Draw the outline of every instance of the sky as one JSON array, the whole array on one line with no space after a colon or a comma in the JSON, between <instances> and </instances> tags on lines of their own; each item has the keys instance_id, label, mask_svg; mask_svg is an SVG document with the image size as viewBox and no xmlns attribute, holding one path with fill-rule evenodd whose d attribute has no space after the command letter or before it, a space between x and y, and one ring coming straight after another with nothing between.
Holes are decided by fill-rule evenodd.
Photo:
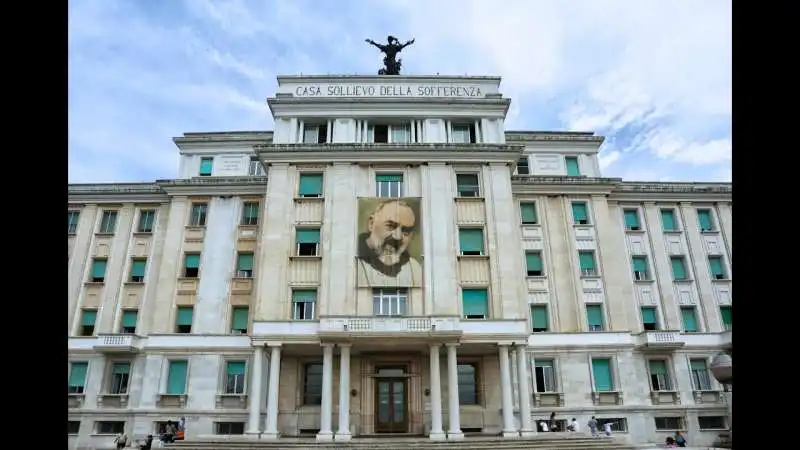
<instances>
[{"instance_id":1,"label":"sky","mask_svg":"<svg viewBox=\"0 0 800 450\"><path fill-rule=\"evenodd\" d=\"M148 181L177 177L178 151L171 139L186 132L272 130L273 121L265 99L274 95L277 74L374 74L382 64L381 52L365 43L366 37L382 42L387 34L417 41L402 52L404 75L501 75L501 92L512 100L506 121L506 130L563 131L592 131L606 137L599 156L603 175L633 181L731 181L731 0L492 0L69 0L69 117L69 179L70 183Z\"/></svg>"}]
</instances>

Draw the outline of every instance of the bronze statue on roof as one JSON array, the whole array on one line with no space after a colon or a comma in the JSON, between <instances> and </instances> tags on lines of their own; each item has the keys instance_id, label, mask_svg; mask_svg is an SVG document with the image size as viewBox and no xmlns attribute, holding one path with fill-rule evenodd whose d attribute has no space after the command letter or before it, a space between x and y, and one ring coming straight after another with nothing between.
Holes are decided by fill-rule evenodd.
<instances>
[{"instance_id":1,"label":"bronze statue on roof","mask_svg":"<svg viewBox=\"0 0 800 450\"><path fill-rule=\"evenodd\" d=\"M381 50L385 55L383 62L384 62L384 67L379 70L378 75L399 75L400 73L402 60L396 58L397 54L401 52L406 47L414 43L415 39L412 39L403 44L394 36L389 35L387 38L387 45L381 45L370 39L366 39L365 41Z\"/></svg>"}]
</instances>

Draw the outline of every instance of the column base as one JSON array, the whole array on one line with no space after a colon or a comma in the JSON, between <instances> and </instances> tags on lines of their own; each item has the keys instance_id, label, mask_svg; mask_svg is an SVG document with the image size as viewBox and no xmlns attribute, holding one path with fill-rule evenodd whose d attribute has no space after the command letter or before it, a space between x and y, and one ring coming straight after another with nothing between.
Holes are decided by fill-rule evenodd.
<instances>
[{"instance_id":1,"label":"column base","mask_svg":"<svg viewBox=\"0 0 800 450\"><path fill-rule=\"evenodd\" d=\"M459 430L455 432L453 431L448 431L447 434L447 440L455 440L453 441L460 440L464 440L464 436L463 431Z\"/></svg>"},{"instance_id":2,"label":"column base","mask_svg":"<svg viewBox=\"0 0 800 450\"><path fill-rule=\"evenodd\" d=\"M320 431L316 436L316 441L319 442L332 442L334 438L333 432L329 431L324 432Z\"/></svg>"},{"instance_id":3,"label":"column base","mask_svg":"<svg viewBox=\"0 0 800 450\"><path fill-rule=\"evenodd\" d=\"M437 441L441 441L446 440L447 436L444 432L445 431L431 431L429 434L429 439L432 440Z\"/></svg>"},{"instance_id":4,"label":"column base","mask_svg":"<svg viewBox=\"0 0 800 450\"><path fill-rule=\"evenodd\" d=\"M263 432L261 435L261 439L264 440L276 440L280 437L278 432Z\"/></svg>"},{"instance_id":5,"label":"column base","mask_svg":"<svg viewBox=\"0 0 800 450\"><path fill-rule=\"evenodd\" d=\"M520 430L520 437L525 438L535 437L536 436L536 432L532 430Z\"/></svg>"},{"instance_id":6,"label":"column base","mask_svg":"<svg viewBox=\"0 0 800 450\"><path fill-rule=\"evenodd\" d=\"M514 430L504 430L502 433L502 437L505 438L516 438L520 437L520 435L518 431Z\"/></svg>"},{"instance_id":7,"label":"column base","mask_svg":"<svg viewBox=\"0 0 800 450\"><path fill-rule=\"evenodd\" d=\"M352 437L352 435L348 432L344 433L336 433L333 439L336 442L347 442L351 441Z\"/></svg>"}]
</instances>

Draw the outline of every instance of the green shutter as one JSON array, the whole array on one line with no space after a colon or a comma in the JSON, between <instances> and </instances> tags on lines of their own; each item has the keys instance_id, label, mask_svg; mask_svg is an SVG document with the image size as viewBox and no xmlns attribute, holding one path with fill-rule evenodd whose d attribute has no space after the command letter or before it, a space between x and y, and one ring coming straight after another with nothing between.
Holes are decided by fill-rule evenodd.
<instances>
[{"instance_id":1,"label":"green shutter","mask_svg":"<svg viewBox=\"0 0 800 450\"><path fill-rule=\"evenodd\" d=\"M541 254L538 252L527 252L526 255L526 266L528 271L535 270L539 270L539 271L543 270L542 263Z\"/></svg>"},{"instance_id":2,"label":"green shutter","mask_svg":"<svg viewBox=\"0 0 800 450\"><path fill-rule=\"evenodd\" d=\"M131 277L144 277L145 275L146 264L146 260L137 259L132 262L131 271Z\"/></svg>"},{"instance_id":3,"label":"green shutter","mask_svg":"<svg viewBox=\"0 0 800 450\"><path fill-rule=\"evenodd\" d=\"M565 159L567 172L567 176L580 176L578 161L577 157L566 157Z\"/></svg>"},{"instance_id":4,"label":"green shutter","mask_svg":"<svg viewBox=\"0 0 800 450\"><path fill-rule=\"evenodd\" d=\"M134 310L127 310L123 312L121 323L122 327L128 327L135 328L137 323L138 311Z\"/></svg>"},{"instance_id":5,"label":"green shutter","mask_svg":"<svg viewBox=\"0 0 800 450\"><path fill-rule=\"evenodd\" d=\"M632 210L626 209L624 212L624 220L626 228L630 229L639 227L639 221L638 214L636 210Z\"/></svg>"},{"instance_id":6,"label":"green shutter","mask_svg":"<svg viewBox=\"0 0 800 450\"><path fill-rule=\"evenodd\" d=\"M547 307L544 305L536 305L531 307L532 323L532 327L536 329L548 329L548 320Z\"/></svg>"},{"instance_id":7,"label":"green shutter","mask_svg":"<svg viewBox=\"0 0 800 450\"><path fill-rule=\"evenodd\" d=\"M199 268L200 262L200 255L198 254L188 254L186 255L185 256L185 268Z\"/></svg>"},{"instance_id":8,"label":"green shutter","mask_svg":"<svg viewBox=\"0 0 800 450\"><path fill-rule=\"evenodd\" d=\"M320 196L322 193L323 174L301 174L299 184L299 196Z\"/></svg>"},{"instance_id":9,"label":"green shutter","mask_svg":"<svg viewBox=\"0 0 800 450\"><path fill-rule=\"evenodd\" d=\"M640 307L641 315L643 324L656 324L657 322L656 313L656 309L653 307Z\"/></svg>"},{"instance_id":10,"label":"green shutter","mask_svg":"<svg viewBox=\"0 0 800 450\"><path fill-rule=\"evenodd\" d=\"M259 203L253 202L249 202L244 204L243 218L250 219L254 218L257 219L259 215Z\"/></svg>"},{"instance_id":11,"label":"green shutter","mask_svg":"<svg viewBox=\"0 0 800 450\"><path fill-rule=\"evenodd\" d=\"M82 315L81 326L94 326L96 321L97 314L97 310L83 310Z\"/></svg>"},{"instance_id":12,"label":"green shutter","mask_svg":"<svg viewBox=\"0 0 800 450\"><path fill-rule=\"evenodd\" d=\"M632 258L632 262L634 271L642 272L643 273L647 273L647 261L646 257L637 256Z\"/></svg>"},{"instance_id":13,"label":"green shutter","mask_svg":"<svg viewBox=\"0 0 800 450\"><path fill-rule=\"evenodd\" d=\"M682 307L681 311L683 326L685 332L698 332L696 317L695 309L690 307Z\"/></svg>"},{"instance_id":14,"label":"green shutter","mask_svg":"<svg viewBox=\"0 0 800 450\"><path fill-rule=\"evenodd\" d=\"M713 228L711 214L710 210L704 210L697 210L698 218L701 230L711 231Z\"/></svg>"},{"instance_id":15,"label":"green shutter","mask_svg":"<svg viewBox=\"0 0 800 450\"><path fill-rule=\"evenodd\" d=\"M483 229L459 229L459 243L461 252L483 252L484 246Z\"/></svg>"},{"instance_id":16,"label":"green shutter","mask_svg":"<svg viewBox=\"0 0 800 450\"><path fill-rule=\"evenodd\" d=\"M460 192L463 188L474 188L479 185L478 174L457 174L456 179L457 177L457 186Z\"/></svg>"},{"instance_id":17,"label":"green shutter","mask_svg":"<svg viewBox=\"0 0 800 450\"><path fill-rule=\"evenodd\" d=\"M107 260L103 259L95 259L92 264L92 278L104 278L107 266Z\"/></svg>"},{"instance_id":18,"label":"green shutter","mask_svg":"<svg viewBox=\"0 0 800 450\"><path fill-rule=\"evenodd\" d=\"M307 244L319 244L320 240L320 229L297 229L296 232L296 243L298 244L302 243Z\"/></svg>"},{"instance_id":19,"label":"green shutter","mask_svg":"<svg viewBox=\"0 0 800 450\"><path fill-rule=\"evenodd\" d=\"M722 321L726 328L732 328L732 306L720 306L720 312Z\"/></svg>"},{"instance_id":20,"label":"green shutter","mask_svg":"<svg viewBox=\"0 0 800 450\"><path fill-rule=\"evenodd\" d=\"M253 270L253 261L254 255L251 253L240 253L238 256L237 266L237 270Z\"/></svg>"},{"instance_id":21,"label":"green shutter","mask_svg":"<svg viewBox=\"0 0 800 450\"><path fill-rule=\"evenodd\" d=\"M662 209L661 212L663 231L675 231L677 230L676 226L675 221L674 211L669 209Z\"/></svg>"},{"instance_id":22,"label":"green shutter","mask_svg":"<svg viewBox=\"0 0 800 450\"><path fill-rule=\"evenodd\" d=\"M185 389L187 372L188 362L186 361L170 361L169 365L167 381L167 394L174 395L180 395L185 393Z\"/></svg>"},{"instance_id":23,"label":"green shutter","mask_svg":"<svg viewBox=\"0 0 800 450\"><path fill-rule=\"evenodd\" d=\"M601 305L586 305L586 311L587 321L588 325L593 326L599 326L601 329L603 326L603 314Z\"/></svg>"},{"instance_id":24,"label":"green shutter","mask_svg":"<svg viewBox=\"0 0 800 450\"><path fill-rule=\"evenodd\" d=\"M248 330L249 314L249 307L233 307L232 322L232 330Z\"/></svg>"},{"instance_id":25,"label":"green shutter","mask_svg":"<svg viewBox=\"0 0 800 450\"><path fill-rule=\"evenodd\" d=\"M88 362L75 362L71 363L70 372L68 383L69 387L81 387L85 386L85 383L88 366Z\"/></svg>"},{"instance_id":26,"label":"green shutter","mask_svg":"<svg viewBox=\"0 0 800 450\"><path fill-rule=\"evenodd\" d=\"M521 210L522 223L533 224L538 223L535 205L534 203L523 203L519 205Z\"/></svg>"},{"instance_id":27,"label":"green shutter","mask_svg":"<svg viewBox=\"0 0 800 450\"><path fill-rule=\"evenodd\" d=\"M202 175L211 175L212 171L213 163L213 158L201 158L199 174Z\"/></svg>"},{"instance_id":28,"label":"green shutter","mask_svg":"<svg viewBox=\"0 0 800 450\"><path fill-rule=\"evenodd\" d=\"M687 279L684 260L680 257L671 257L671 263L672 271L674 280L683 280Z\"/></svg>"},{"instance_id":29,"label":"green shutter","mask_svg":"<svg viewBox=\"0 0 800 450\"><path fill-rule=\"evenodd\" d=\"M610 362L610 359L592 359L592 370L593 374L595 391L600 392L613 391L613 386Z\"/></svg>"},{"instance_id":30,"label":"green shutter","mask_svg":"<svg viewBox=\"0 0 800 450\"><path fill-rule=\"evenodd\" d=\"M668 373L667 367L665 362L661 360L650 360L649 363L650 374L655 375L667 375Z\"/></svg>"},{"instance_id":31,"label":"green shutter","mask_svg":"<svg viewBox=\"0 0 800 450\"><path fill-rule=\"evenodd\" d=\"M317 294L316 290L307 289L305 290L292 290L292 301L298 303L315 302L316 300Z\"/></svg>"},{"instance_id":32,"label":"green shutter","mask_svg":"<svg viewBox=\"0 0 800 450\"><path fill-rule=\"evenodd\" d=\"M177 325L191 326L193 319L193 307L178 307L177 316Z\"/></svg>"},{"instance_id":33,"label":"green shutter","mask_svg":"<svg viewBox=\"0 0 800 450\"><path fill-rule=\"evenodd\" d=\"M112 374L129 374L130 372L130 364L128 363L115 363L112 367Z\"/></svg>"},{"instance_id":34,"label":"green shutter","mask_svg":"<svg viewBox=\"0 0 800 450\"><path fill-rule=\"evenodd\" d=\"M586 203L582 202L572 202L572 208L573 222L577 224L582 220L588 222L587 209Z\"/></svg>"},{"instance_id":35,"label":"green shutter","mask_svg":"<svg viewBox=\"0 0 800 450\"><path fill-rule=\"evenodd\" d=\"M579 256L580 270L591 270L595 269L595 262L594 255L592 251L580 251Z\"/></svg>"},{"instance_id":36,"label":"green shutter","mask_svg":"<svg viewBox=\"0 0 800 450\"><path fill-rule=\"evenodd\" d=\"M690 366L691 370L694 370L703 371L707 370L707 364L705 360L701 359L694 359L690 360Z\"/></svg>"},{"instance_id":37,"label":"green shutter","mask_svg":"<svg viewBox=\"0 0 800 450\"><path fill-rule=\"evenodd\" d=\"M712 277L717 278L717 275L724 276L725 271L724 270L722 261L721 257L709 257L709 263Z\"/></svg>"},{"instance_id":38,"label":"green shutter","mask_svg":"<svg viewBox=\"0 0 800 450\"><path fill-rule=\"evenodd\" d=\"M488 293L486 289L462 289L462 296L463 316L472 316L483 315L484 317L488 317Z\"/></svg>"},{"instance_id":39,"label":"green shutter","mask_svg":"<svg viewBox=\"0 0 800 450\"><path fill-rule=\"evenodd\" d=\"M228 361L226 369L227 375L231 376L240 375L244 375L246 368L246 363L243 361Z\"/></svg>"},{"instance_id":40,"label":"green shutter","mask_svg":"<svg viewBox=\"0 0 800 450\"><path fill-rule=\"evenodd\" d=\"M403 175L401 174L376 174L376 182L402 182L403 180Z\"/></svg>"}]
</instances>

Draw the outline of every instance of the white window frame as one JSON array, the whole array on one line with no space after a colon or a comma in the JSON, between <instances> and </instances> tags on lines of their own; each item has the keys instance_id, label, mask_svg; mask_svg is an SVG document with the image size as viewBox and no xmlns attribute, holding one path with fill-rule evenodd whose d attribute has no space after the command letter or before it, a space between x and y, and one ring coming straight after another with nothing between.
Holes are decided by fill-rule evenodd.
<instances>
[{"instance_id":1,"label":"white window frame","mask_svg":"<svg viewBox=\"0 0 800 450\"><path fill-rule=\"evenodd\" d=\"M323 125L326 127L325 134L323 137L323 143L328 143L328 135L327 124L319 123L309 123L305 122L303 125L303 134L301 137L303 144L320 144L319 140Z\"/></svg>"},{"instance_id":2,"label":"white window frame","mask_svg":"<svg viewBox=\"0 0 800 450\"><path fill-rule=\"evenodd\" d=\"M164 357L162 361L161 376L159 387L159 395L187 395L188 393L189 381L191 380L193 360L190 354L177 354ZM183 394L167 394L169 368L172 361L186 361L187 363L186 377L184 383L184 390Z\"/></svg>"},{"instance_id":3,"label":"white window frame","mask_svg":"<svg viewBox=\"0 0 800 450\"><path fill-rule=\"evenodd\" d=\"M681 217L678 211L678 208L674 205L663 205L658 208L659 220L660 227L663 233L678 233L682 232L682 226ZM664 230L663 215L662 211L671 211L675 227L673 230Z\"/></svg>"},{"instance_id":4,"label":"white window frame","mask_svg":"<svg viewBox=\"0 0 800 450\"><path fill-rule=\"evenodd\" d=\"M650 262L648 256L644 254L631 254L631 266L633 279L636 281L651 281L650 272ZM643 273L636 271L633 262L633 258L644 258L645 262L645 267L646 271Z\"/></svg>"},{"instance_id":5,"label":"white window frame","mask_svg":"<svg viewBox=\"0 0 800 450\"><path fill-rule=\"evenodd\" d=\"M413 143L411 132L412 128L412 121L401 121L403 122L385 123L368 123L367 130L367 136L366 143L375 143L375 126L387 126L387 143L402 144L406 144ZM397 128L403 128L406 132L407 139L401 141L395 141L393 134Z\"/></svg>"},{"instance_id":6,"label":"white window frame","mask_svg":"<svg viewBox=\"0 0 800 450\"><path fill-rule=\"evenodd\" d=\"M702 233L711 233L719 231L718 221L715 215L715 211L713 206L695 206L695 213L697 220L698 230ZM707 230L702 230L699 218L701 209L702 210L708 211L711 222L711 229Z\"/></svg>"},{"instance_id":7,"label":"white window frame","mask_svg":"<svg viewBox=\"0 0 800 450\"><path fill-rule=\"evenodd\" d=\"M482 185L482 179L480 171L478 170L471 171L467 170L458 170L455 172L454 183L454 190L457 198L483 198ZM475 195L469 195L465 196L459 191L458 176L460 175L475 175L477 178L477 184L476 188Z\"/></svg>"},{"instance_id":8,"label":"white window frame","mask_svg":"<svg viewBox=\"0 0 800 450\"><path fill-rule=\"evenodd\" d=\"M474 122L450 122L450 143L459 144L469 144L476 143L471 141L471 127L475 127ZM458 136L456 135L465 136L466 140L458 140L454 137ZM477 130L475 130L476 139L477 141ZM461 130L457 130L457 128L462 128Z\"/></svg>"},{"instance_id":9,"label":"white window frame","mask_svg":"<svg viewBox=\"0 0 800 450\"><path fill-rule=\"evenodd\" d=\"M77 209L70 209L68 212L68 234L76 234L79 226L81 211ZM75 217L74 223L70 223L70 218L74 215Z\"/></svg>"},{"instance_id":10,"label":"white window frame","mask_svg":"<svg viewBox=\"0 0 800 450\"><path fill-rule=\"evenodd\" d=\"M89 380L91 372L91 368L92 366L91 361L87 360L75 359L77 360L70 360L68 366L68 372L67 376L69 382L69 378L71 375L72 369L72 365L77 363L78 364L86 364L86 375L84 378L84 382L82 392L78 393L70 393L73 395L84 395L86 392L86 387L89 383Z\"/></svg>"},{"instance_id":11,"label":"white window frame","mask_svg":"<svg viewBox=\"0 0 800 450\"><path fill-rule=\"evenodd\" d=\"M626 231L642 231L643 220L643 216L641 213L640 208L633 206L622 205L621 210L622 208L622 213L623 225ZM636 216L638 225L636 228L630 227L625 223L625 213L628 211L633 211ZM587 214L588 216L588 209Z\"/></svg>"},{"instance_id":12,"label":"white window frame","mask_svg":"<svg viewBox=\"0 0 800 450\"><path fill-rule=\"evenodd\" d=\"M532 390L533 394L537 393L542 394L559 393L560 381L561 381L558 377L559 372L558 367L558 362L556 356L544 355L534 355L531 359ZM548 386L544 386L544 391L537 391L538 385L536 371L537 370L536 363L537 359L539 361L548 361L552 363L551 367L551 376L552 390L548 390ZM543 377L545 380L545 385L547 380L546 371L543 369Z\"/></svg>"},{"instance_id":13,"label":"white window frame","mask_svg":"<svg viewBox=\"0 0 800 450\"><path fill-rule=\"evenodd\" d=\"M322 239L321 232L322 230L319 228L297 228L294 233L295 245L295 254L294 256L302 258L305 257L311 258L312 257L319 257L321 252L320 251L320 247ZM320 232L320 242L315 243L315 250L313 255L300 255L300 247L301 243L297 241L297 230L316 230Z\"/></svg>"},{"instance_id":14,"label":"white window frame","mask_svg":"<svg viewBox=\"0 0 800 450\"><path fill-rule=\"evenodd\" d=\"M707 255L707 262L709 266L709 275L713 281L721 281L730 279L729 270L727 262L723 255ZM711 260L719 258L721 266L723 270L722 278L715 278L713 273L711 273Z\"/></svg>"},{"instance_id":15,"label":"white window frame","mask_svg":"<svg viewBox=\"0 0 800 450\"><path fill-rule=\"evenodd\" d=\"M144 208L139 208L138 212L136 224L136 233L146 233L151 234L155 231L157 218L157 213L156 209ZM150 225L150 231L142 231L140 228L142 218L145 213L151 213L152 217Z\"/></svg>"},{"instance_id":16,"label":"white window frame","mask_svg":"<svg viewBox=\"0 0 800 450\"><path fill-rule=\"evenodd\" d=\"M537 201L531 200L520 199L518 203L518 208L519 222L521 226L528 226L526 227L535 226L541 226L541 224ZM533 205L534 213L536 217L536 223L524 223L523 220L522 209L522 205L526 205L524 204L529 204Z\"/></svg>"},{"instance_id":17,"label":"white window frame","mask_svg":"<svg viewBox=\"0 0 800 450\"><path fill-rule=\"evenodd\" d=\"M683 416L674 416L658 415L653 417L654 423L654 427L657 432L671 431L678 430L684 430L686 425L685 420ZM677 419L679 423L677 427L658 428L658 419Z\"/></svg>"},{"instance_id":18,"label":"white window frame","mask_svg":"<svg viewBox=\"0 0 800 450\"><path fill-rule=\"evenodd\" d=\"M408 290L403 288L374 288L372 292L372 307L374 316L389 317L402 317L408 315ZM376 311L376 305L378 308Z\"/></svg>"},{"instance_id":19,"label":"white window frame","mask_svg":"<svg viewBox=\"0 0 800 450\"><path fill-rule=\"evenodd\" d=\"M588 366L590 377L590 382L591 392L605 393L614 392L620 392L620 385L618 364L617 355L609 353L591 353L587 355L588 359ZM592 359L606 359L610 360L609 367L611 371L612 387L611 391L595 391L595 382L592 363Z\"/></svg>"},{"instance_id":20,"label":"white window frame","mask_svg":"<svg viewBox=\"0 0 800 450\"><path fill-rule=\"evenodd\" d=\"M580 277L599 277L600 275L598 258L597 256L598 254L596 250L580 250L577 252L578 258L578 263L577 265L580 272ZM594 269L584 269L580 267L580 254L586 252L593 254L592 256L594 264Z\"/></svg>"},{"instance_id":21,"label":"white window frame","mask_svg":"<svg viewBox=\"0 0 800 450\"><path fill-rule=\"evenodd\" d=\"M130 393L131 381L133 377L134 361L130 359L120 358L110 359L106 362L103 391L104 395L129 395ZM113 367L118 364L128 364L128 368L127 381L124 387L124 392L112 392L115 384L114 381Z\"/></svg>"},{"instance_id":22,"label":"white window frame","mask_svg":"<svg viewBox=\"0 0 800 450\"><path fill-rule=\"evenodd\" d=\"M543 250L531 250L525 249L523 253L524 257L523 265L525 268L526 277L530 278L533 277L538 278L546 276L546 268L544 262L544 255ZM527 258L528 254L538 254L541 262L542 267L540 275L528 275ZM530 305L533 306L533 304Z\"/></svg>"},{"instance_id":23,"label":"white window frame","mask_svg":"<svg viewBox=\"0 0 800 450\"><path fill-rule=\"evenodd\" d=\"M568 167L567 160L571 158L575 159L578 169L578 177L584 175L582 168L581 159L578 155L575 154L571 155L565 155L563 159L564 165L564 176L568 176Z\"/></svg>"},{"instance_id":24,"label":"white window frame","mask_svg":"<svg viewBox=\"0 0 800 450\"><path fill-rule=\"evenodd\" d=\"M98 420L93 423L94 434L99 435L104 435L111 436L116 434L116 432L101 432L101 423L123 423L123 431L127 429L127 420Z\"/></svg>"},{"instance_id":25,"label":"white window frame","mask_svg":"<svg viewBox=\"0 0 800 450\"><path fill-rule=\"evenodd\" d=\"M246 395L249 391L249 384L248 380L250 375L250 370L251 366L250 362L251 358L245 355L223 355L222 363L220 373L219 391L220 395L226 395L230 396L241 395ZM228 392L228 381L227 366L229 362L245 362L245 372L242 381L242 392Z\"/></svg>"},{"instance_id":26,"label":"white window frame","mask_svg":"<svg viewBox=\"0 0 800 450\"><path fill-rule=\"evenodd\" d=\"M696 391L714 391L715 389L710 371L710 367L709 358L702 356L695 356L687 355L687 363L692 384L693 390ZM705 364L705 369L701 377L697 371L692 369L691 364L692 360L702 360ZM708 384L705 386L701 386L701 378L704 378L704 381Z\"/></svg>"},{"instance_id":27,"label":"white window frame","mask_svg":"<svg viewBox=\"0 0 800 450\"><path fill-rule=\"evenodd\" d=\"M376 172L375 175L376 193L376 197L383 198L400 198L404 196L405 173L400 172ZM402 177L402 181L377 181L377 177L382 174L389 175L399 175Z\"/></svg>"},{"instance_id":28,"label":"white window frame","mask_svg":"<svg viewBox=\"0 0 800 450\"><path fill-rule=\"evenodd\" d=\"M213 431L215 436L237 436L244 435L247 426L246 422L226 420L213 421ZM244 431L240 434L238 433L232 434L222 434L219 426L223 424L229 425L236 424L242 425ZM228 431L233 431L229 429Z\"/></svg>"},{"instance_id":29,"label":"white window frame","mask_svg":"<svg viewBox=\"0 0 800 450\"><path fill-rule=\"evenodd\" d=\"M242 207L240 221L239 226L255 226L259 225L261 212L261 203L257 201L251 200L247 200L242 202ZM255 223L248 223L248 217L246 214L247 206L253 204L257 205L258 215L255 216Z\"/></svg>"},{"instance_id":30,"label":"white window frame","mask_svg":"<svg viewBox=\"0 0 800 450\"><path fill-rule=\"evenodd\" d=\"M192 203L190 205L188 226L195 227L205 227L208 222L208 206L209 206L207 202L198 202ZM201 215L204 219L202 224L199 223ZM197 207L197 214L195 214L195 207Z\"/></svg>"},{"instance_id":31,"label":"white window frame","mask_svg":"<svg viewBox=\"0 0 800 450\"><path fill-rule=\"evenodd\" d=\"M569 215L570 219L575 226L589 226L593 225L592 209L589 201L584 199L569 199ZM586 223L579 223L574 221L574 217L572 205L575 203L585 205L586 211Z\"/></svg>"},{"instance_id":32,"label":"white window frame","mask_svg":"<svg viewBox=\"0 0 800 450\"><path fill-rule=\"evenodd\" d=\"M533 175L532 170L530 154L524 153L519 159L517 162L517 165L514 172L514 175L518 175L527 176ZM523 161L521 160L525 160L525 165L528 169L528 173L526 174L520 174L519 171L520 161Z\"/></svg>"},{"instance_id":33,"label":"white window frame","mask_svg":"<svg viewBox=\"0 0 800 450\"><path fill-rule=\"evenodd\" d=\"M249 176L266 176L266 170L263 165L257 157L251 157L249 162L248 173Z\"/></svg>"},{"instance_id":34,"label":"white window frame","mask_svg":"<svg viewBox=\"0 0 800 450\"><path fill-rule=\"evenodd\" d=\"M99 220L98 229L98 233L103 234L114 234L116 230L117 223L119 218L119 210L115 209L105 209L101 211ZM113 217L113 220L110 220L110 230L108 230L109 226L104 220L106 216L106 212L109 214L108 218Z\"/></svg>"},{"instance_id":35,"label":"white window frame","mask_svg":"<svg viewBox=\"0 0 800 450\"><path fill-rule=\"evenodd\" d=\"M675 391L674 375L672 369L672 365L670 359L666 357L654 357L646 359L646 368L648 375L648 382L652 392L670 392ZM666 387L657 389L652 385L652 379L653 375L651 371L650 364L653 361L663 362L667 371L665 380L659 379L659 384L662 384Z\"/></svg>"},{"instance_id":36,"label":"white window frame","mask_svg":"<svg viewBox=\"0 0 800 450\"><path fill-rule=\"evenodd\" d=\"M315 287L295 287L290 292L290 300L292 311L292 321L305 321L316 320L317 313L316 309L316 305L319 295L319 290ZM294 296L293 294L295 290L313 290L316 292L315 301L311 302L305 301L298 302L294 300ZM308 317L308 306L304 306L301 310L297 305L299 304L310 305L310 317ZM302 312L305 314L300 314Z\"/></svg>"},{"instance_id":37,"label":"white window frame","mask_svg":"<svg viewBox=\"0 0 800 450\"><path fill-rule=\"evenodd\" d=\"M236 274L235 278L249 279L253 277L255 267L256 259L256 253L247 251L241 252L236 251L236 257L234 261L234 270ZM243 254L249 254L253 256L253 268L250 270L239 270L238 265L239 257Z\"/></svg>"}]
</instances>

